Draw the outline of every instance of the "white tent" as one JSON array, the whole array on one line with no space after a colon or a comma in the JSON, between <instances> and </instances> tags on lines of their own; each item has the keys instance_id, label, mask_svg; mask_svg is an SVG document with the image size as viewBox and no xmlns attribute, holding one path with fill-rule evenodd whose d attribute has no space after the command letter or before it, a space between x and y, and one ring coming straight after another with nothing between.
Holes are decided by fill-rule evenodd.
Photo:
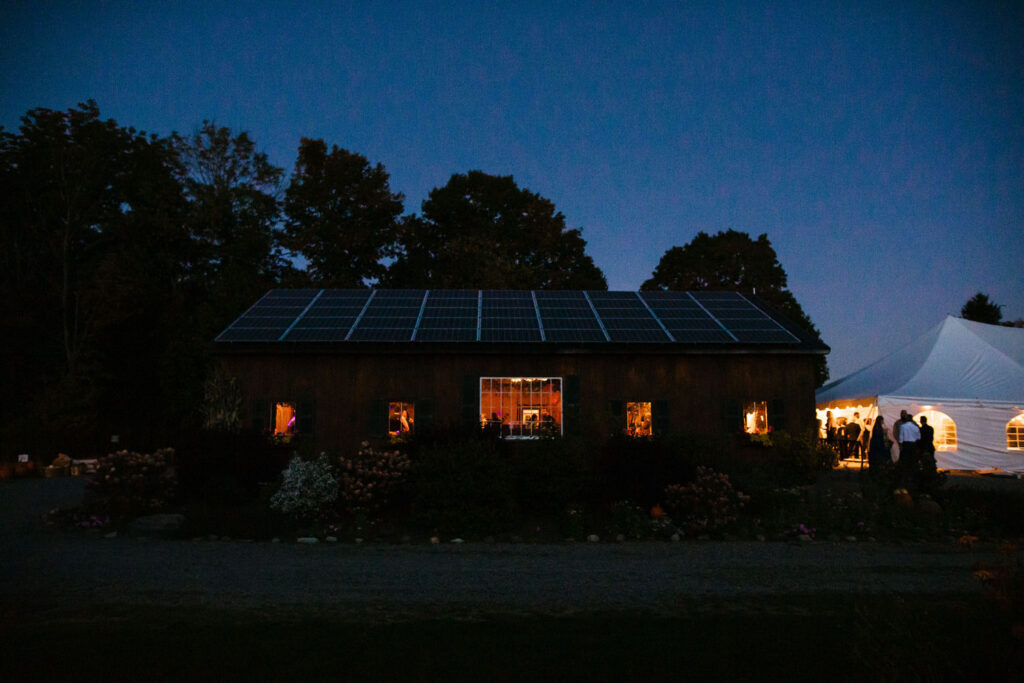
<instances>
[{"instance_id":1,"label":"white tent","mask_svg":"<svg viewBox=\"0 0 1024 683\"><path fill-rule=\"evenodd\" d=\"M860 412L861 419L883 415L889 430L903 409L916 416L927 415L935 430L937 450L936 457L939 468L1024 473L1024 329L983 324L948 316L940 324L898 351L841 379L823 386L816 394L819 419L824 419L825 411L832 410L834 416L851 418L854 411Z\"/></svg>"}]
</instances>

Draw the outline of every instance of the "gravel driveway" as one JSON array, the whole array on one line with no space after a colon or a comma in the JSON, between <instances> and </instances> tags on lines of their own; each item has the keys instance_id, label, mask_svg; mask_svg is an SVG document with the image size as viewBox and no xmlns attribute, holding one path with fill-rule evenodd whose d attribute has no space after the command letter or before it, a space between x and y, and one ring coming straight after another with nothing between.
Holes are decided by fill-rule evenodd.
<instances>
[{"instance_id":1,"label":"gravel driveway","mask_svg":"<svg viewBox=\"0 0 1024 683\"><path fill-rule=\"evenodd\" d=\"M83 493L80 479L22 480L0 486L0 601L30 611L86 609L95 605L138 605L322 611L364 619L399 619L406 616L484 612L561 614L608 610L667 615L700 604L740 610L765 598L805 594L923 594L978 593L979 585L971 578L971 565L978 560L994 560L991 550L966 552L941 544L703 542L612 544L499 544L385 545L319 544L314 546L233 541L158 540L58 532L41 528L40 513L53 506L73 504Z\"/></svg>"}]
</instances>

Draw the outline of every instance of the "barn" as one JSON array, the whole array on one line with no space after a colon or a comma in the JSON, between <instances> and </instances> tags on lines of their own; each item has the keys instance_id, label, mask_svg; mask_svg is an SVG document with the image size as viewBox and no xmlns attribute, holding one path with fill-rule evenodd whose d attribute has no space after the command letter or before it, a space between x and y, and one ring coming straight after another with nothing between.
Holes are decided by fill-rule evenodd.
<instances>
[{"instance_id":1,"label":"barn","mask_svg":"<svg viewBox=\"0 0 1024 683\"><path fill-rule=\"evenodd\" d=\"M300 435L324 451L347 452L366 439L387 439L442 425L493 429L507 439L529 439L545 435L650 436L692 433L737 435L783 429L796 432L815 427L814 360L830 349L752 296L734 292L319 289L276 289L267 293L214 340L215 352L242 390L244 423L284 440Z\"/></svg>"}]
</instances>

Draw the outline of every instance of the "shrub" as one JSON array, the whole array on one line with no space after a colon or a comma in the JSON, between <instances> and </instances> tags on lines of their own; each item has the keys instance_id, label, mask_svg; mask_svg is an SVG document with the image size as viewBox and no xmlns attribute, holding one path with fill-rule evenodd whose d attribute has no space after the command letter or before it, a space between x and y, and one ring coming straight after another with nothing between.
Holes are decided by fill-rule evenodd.
<instances>
[{"instance_id":1,"label":"shrub","mask_svg":"<svg viewBox=\"0 0 1024 683\"><path fill-rule=\"evenodd\" d=\"M486 441L474 439L425 448L414 463L410 476L414 523L443 534L476 535L491 534L506 530L515 522L514 490L511 471L507 463L498 456L492 444Z\"/></svg>"},{"instance_id":2,"label":"shrub","mask_svg":"<svg viewBox=\"0 0 1024 683\"><path fill-rule=\"evenodd\" d=\"M274 445L266 435L252 430L245 430L236 433L224 430L197 430L182 436L182 442L176 452L175 461L180 483L179 494L181 498L207 502L236 504L259 501L259 483L276 481L296 450L296 443L286 447Z\"/></svg>"},{"instance_id":3,"label":"shrub","mask_svg":"<svg viewBox=\"0 0 1024 683\"><path fill-rule=\"evenodd\" d=\"M410 460L398 450L375 450L365 440L355 456L349 458L341 457L338 477L340 488L340 499L345 511L354 516L361 515L372 516L389 504L392 491L406 479L410 466Z\"/></svg>"},{"instance_id":4,"label":"shrub","mask_svg":"<svg viewBox=\"0 0 1024 683\"><path fill-rule=\"evenodd\" d=\"M282 481L278 491L270 498L270 507L300 520L315 520L324 518L338 497L338 483L326 454L322 453L316 459L304 460L297 456L293 458L282 474Z\"/></svg>"},{"instance_id":5,"label":"shrub","mask_svg":"<svg viewBox=\"0 0 1024 683\"><path fill-rule=\"evenodd\" d=\"M749 497L734 489L728 476L705 467L698 467L695 480L689 484L681 485L677 484L668 486L664 491L666 507L674 519L681 523L686 531L691 534L709 533L720 529L736 521L740 510L748 501Z\"/></svg>"},{"instance_id":6,"label":"shrub","mask_svg":"<svg viewBox=\"0 0 1024 683\"><path fill-rule=\"evenodd\" d=\"M556 516L568 508L578 506L584 496L588 479L587 446L581 439L567 437L563 439L542 439L535 441L502 442L502 455L511 466L517 500L521 511L531 517Z\"/></svg>"},{"instance_id":7,"label":"shrub","mask_svg":"<svg viewBox=\"0 0 1024 683\"><path fill-rule=\"evenodd\" d=\"M832 469L838 464L838 454L826 446L822 446L816 434L812 431L795 437L784 431L780 431L773 434L774 451L780 467L793 481L812 483L820 472Z\"/></svg>"},{"instance_id":8,"label":"shrub","mask_svg":"<svg viewBox=\"0 0 1024 683\"><path fill-rule=\"evenodd\" d=\"M649 507L659 502L666 484L691 479L694 466L690 450L685 443L675 440L652 438L637 439L624 436L615 436L608 440L598 452L593 481L592 500L596 507L602 507L618 500L632 500Z\"/></svg>"},{"instance_id":9,"label":"shrub","mask_svg":"<svg viewBox=\"0 0 1024 683\"><path fill-rule=\"evenodd\" d=\"M651 527L647 515L644 510L631 501L623 500L612 504L610 509L609 530L612 534L621 534L626 540L642 539L650 533Z\"/></svg>"},{"instance_id":10,"label":"shrub","mask_svg":"<svg viewBox=\"0 0 1024 683\"><path fill-rule=\"evenodd\" d=\"M116 519L122 519L161 508L165 505L174 493L177 481L172 462L174 450L166 447L149 454L141 454L124 450L110 454L98 460L96 470L87 480L87 487L92 498L90 507L104 511Z\"/></svg>"}]
</instances>

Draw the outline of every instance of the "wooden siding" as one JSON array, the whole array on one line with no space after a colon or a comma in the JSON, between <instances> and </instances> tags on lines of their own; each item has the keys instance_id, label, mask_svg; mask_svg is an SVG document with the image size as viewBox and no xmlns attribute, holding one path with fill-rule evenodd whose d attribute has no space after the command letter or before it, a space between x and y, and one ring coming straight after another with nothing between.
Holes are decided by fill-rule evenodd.
<instances>
[{"instance_id":1,"label":"wooden siding","mask_svg":"<svg viewBox=\"0 0 1024 683\"><path fill-rule=\"evenodd\" d=\"M305 403L315 411L313 426L316 448L340 452L350 451L370 435L371 407L387 401L432 401L434 424L457 424L462 414L465 377L578 377L580 386L579 427L585 433L607 433L624 427L624 418L612 418L609 406L614 401L652 401L667 409L665 421L670 432L724 433L726 426L724 416L726 403L747 400L782 401L788 430L797 433L815 425L813 354L703 354L699 355L560 354L495 355L491 354L279 354L270 353L221 355L226 370L238 379L247 412L256 401ZM245 424L252 424L253 415L247 415Z\"/></svg>"}]
</instances>

